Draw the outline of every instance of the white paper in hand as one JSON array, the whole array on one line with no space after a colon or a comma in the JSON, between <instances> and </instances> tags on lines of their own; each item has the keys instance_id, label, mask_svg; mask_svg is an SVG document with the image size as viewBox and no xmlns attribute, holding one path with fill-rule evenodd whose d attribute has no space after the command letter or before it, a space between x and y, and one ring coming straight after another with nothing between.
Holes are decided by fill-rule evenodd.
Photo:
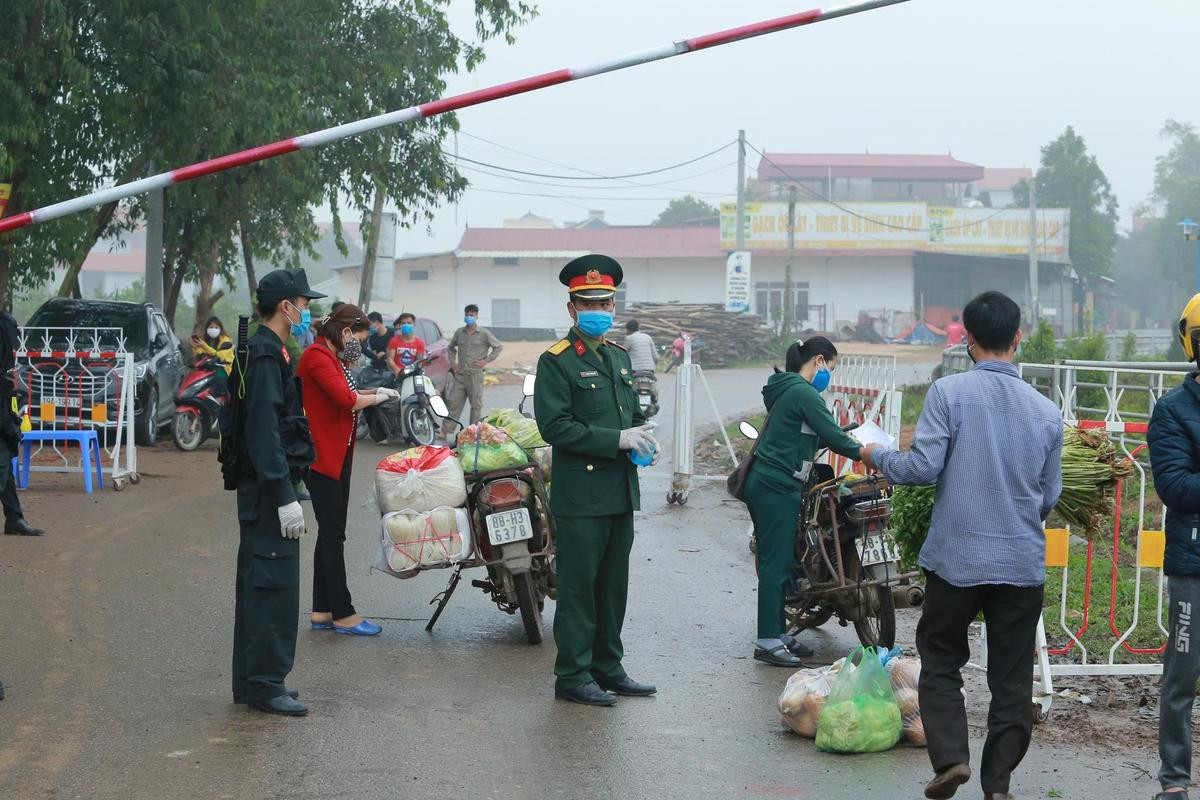
<instances>
[{"instance_id":1,"label":"white paper in hand","mask_svg":"<svg viewBox=\"0 0 1200 800\"><path fill-rule=\"evenodd\" d=\"M873 444L890 449L896 449L896 439L872 421L867 421L858 427L849 431L850 435L856 439L859 443L865 446Z\"/></svg>"}]
</instances>

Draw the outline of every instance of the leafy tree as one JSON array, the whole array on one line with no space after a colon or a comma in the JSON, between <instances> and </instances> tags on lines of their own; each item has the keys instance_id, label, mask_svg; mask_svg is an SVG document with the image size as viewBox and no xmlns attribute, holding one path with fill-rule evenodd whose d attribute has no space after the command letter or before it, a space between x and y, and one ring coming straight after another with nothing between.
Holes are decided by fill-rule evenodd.
<instances>
[{"instance_id":1,"label":"leafy tree","mask_svg":"<svg viewBox=\"0 0 1200 800\"><path fill-rule=\"evenodd\" d=\"M1058 356L1058 352L1054 329L1046 319L1040 319L1037 327L1022 343L1020 347L1019 360L1023 363L1048 364L1053 362Z\"/></svg>"},{"instance_id":2,"label":"leafy tree","mask_svg":"<svg viewBox=\"0 0 1200 800\"><path fill-rule=\"evenodd\" d=\"M1113 251L1117 241L1118 204L1107 178L1094 157L1088 153L1085 140L1069 126L1063 134L1042 148L1041 164L1035 176L1036 202L1039 207L1066 207L1070 209L1070 254L1073 265L1080 273L1091 276L1108 276L1112 270ZM1028 208L1029 204L1028 182L1022 181L1013 188L1017 205Z\"/></svg>"},{"instance_id":3,"label":"leafy tree","mask_svg":"<svg viewBox=\"0 0 1200 800\"><path fill-rule=\"evenodd\" d=\"M662 211L652 224L656 226L665 226L676 225L704 218L717 217L719 213L717 208L705 202L690 195L685 195L684 197L671 200L666 209Z\"/></svg>"},{"instance_id":4,"label":"leafy tree","mask_svg":"<svg viewBox=\"0 0 1200 800\"><path fill-rule=\"evenodd\" d=\"M1143 232L1152 242L1152 263L1157 265L1158 275L1146 274L1142 282L1154 285L1163 301L1162 323L1169 327L1175 324L1179 311L1191 295L1200 290L1197 284L1197 262L1196 243L1184 241L1178 223L1186 218L1200 221L1200 136L1193 125L1167 120L1161 134L1170 146L1167 153L1157 159L1152 205L1146 212L1160 216Z\"/></svg>"},{"instance_id":5,"label":"leafy tree","mask_svg":"<svg viewBox=\"0 0 1200 800\"><path fill-rule=\"evenodd\" d=\"M448 0L235 0L217 5L205 0L12 0L5 9L15 44L0 52L0 105L18 109L0 121L0 174L15 183L10 209L14 213L144 174L151 158L163 169L410 105L442 94L446 73L475 67L483 59L482 41L500 35L511 41L514 28L533 16L534 7L518 0L475 0L475 41L457 37L448 25ZM432 206L457 197L467 184L441 152L441 139L457 126L454 116L445 115L423 123L385 131L176 186L167 191L164 231L164 310L173 323L184 283L199 285L194 314L205 317L242 264L252 270L255 257L293 263L316 239L312 207L327 202L336 218L340 198L366 209L377 182L399 207L406 225L428 218ZM139 198L124 204L30 228L0 240L0 292L10 268L23 286L40 284L57 264L69 267L59 293L78 293L78 268L100 234L130 228L145 216L144 200Z\"/></svg>"}]
</instances>

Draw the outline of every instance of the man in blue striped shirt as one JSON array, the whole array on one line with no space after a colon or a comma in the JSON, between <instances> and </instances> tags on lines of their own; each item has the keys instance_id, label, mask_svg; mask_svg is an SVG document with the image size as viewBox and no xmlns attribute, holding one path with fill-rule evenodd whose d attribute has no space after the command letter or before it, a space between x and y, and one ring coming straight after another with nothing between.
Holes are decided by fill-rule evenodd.
<instances>
[{"instance_id":1,"label":"man in blue striped shirt","mask_svg":"<svg viewBox=\"0 0 1200 800\"><path fill-rule=\"evenodd\" d=\"M1042 611L1045 549L1044 522L1061 494L1062 417L1055 405L1022 380L1012 361L1021 339L1019 306L1000 292L987 292L972 300L963 311L970 357L976 364L970 372L941 379L929 389L910 452L865 448L862 460L880 470L893 484L938 486L930 530L918 560L926 575L926 598L917 633L917 646L922 659L919 693L931 762L936 774L924 792L928 798L950 798L970 777L967 722L960 670L970 658L969 627L980 611L987 622L991 702L988 734L982 757L981 782L986 800L1008 799L1011 774L1027 752L1032 732L1031 695L1036 626Z\"/></svg>"}]
</instances>

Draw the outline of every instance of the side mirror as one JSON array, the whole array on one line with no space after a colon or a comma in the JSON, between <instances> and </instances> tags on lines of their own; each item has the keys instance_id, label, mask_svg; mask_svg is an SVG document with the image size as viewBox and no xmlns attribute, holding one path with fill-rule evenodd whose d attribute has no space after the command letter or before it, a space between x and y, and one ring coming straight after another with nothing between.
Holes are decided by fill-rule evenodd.
<instances>
[{"instance_id":1,"label":"side mirror","mask_svg":"<svg viewBox=\"0 0 1200 800\"><path fill-rule=\"evenodd\" d=\"M170 344L167 334L163 333L159 333L155 339L155 345L160 348L166 347Z\"/></svg>"},{"instance_id":2,"label":"side mirror","mask_svg":"<svg viewBox=\"0 0 1200 800\"><path fill-rule=\"evenodd\" d=\"M757 440L759 436L759 432L756 427L749 422L744 420L739 423L739 430L744 437L751 440Z\"/></svg>"},{"instance_id":3,"label":"side mirror","mask_svg":"<svg viewBox=\"0 0 1200 800\"><path fill-rule=\"evenodd\" d=\"M441 396L433 395L429 399L430 405L435 414L441 418L445 418L449 416L449 411L445 401Z\"/></svg>"},{"instance_id":4,"label":"side mirror","mask_svg":"<svg viewBox=\"0 0 1200 800\"><path fill-rule=\"evenodd\" d=\"M533 396L536 382L536 374L528 374L524 377L523 386L523 393L525 397L529 397Z\"/></svg>"}]
</instances>

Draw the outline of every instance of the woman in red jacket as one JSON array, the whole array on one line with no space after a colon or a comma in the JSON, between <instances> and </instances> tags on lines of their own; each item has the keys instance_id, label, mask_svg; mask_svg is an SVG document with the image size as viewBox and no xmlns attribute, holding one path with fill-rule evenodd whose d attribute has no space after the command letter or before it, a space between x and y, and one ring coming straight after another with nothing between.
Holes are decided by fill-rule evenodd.
<instances>
[{"instance_id":1,"label":"woman in red jacket","mask_svg":"<svg viewBox=\"0 0 1200 800\"><path fill-rule=\"evenodd\" d=\"M358 307L346 304L314 325L319 338L303 352L297 372L303 383L303 403L315 444L317 459L306 482L318 524L314 561L314 577L311 621L313 630L330 630L343 634L374 636L381 632L380 626L365 619L354 610L346 579L344 550L357 411L399 395L393 390L384 388L359 391L348 368L361 357L369 326L367 318Z\"/></svg>"}]
</instances>

